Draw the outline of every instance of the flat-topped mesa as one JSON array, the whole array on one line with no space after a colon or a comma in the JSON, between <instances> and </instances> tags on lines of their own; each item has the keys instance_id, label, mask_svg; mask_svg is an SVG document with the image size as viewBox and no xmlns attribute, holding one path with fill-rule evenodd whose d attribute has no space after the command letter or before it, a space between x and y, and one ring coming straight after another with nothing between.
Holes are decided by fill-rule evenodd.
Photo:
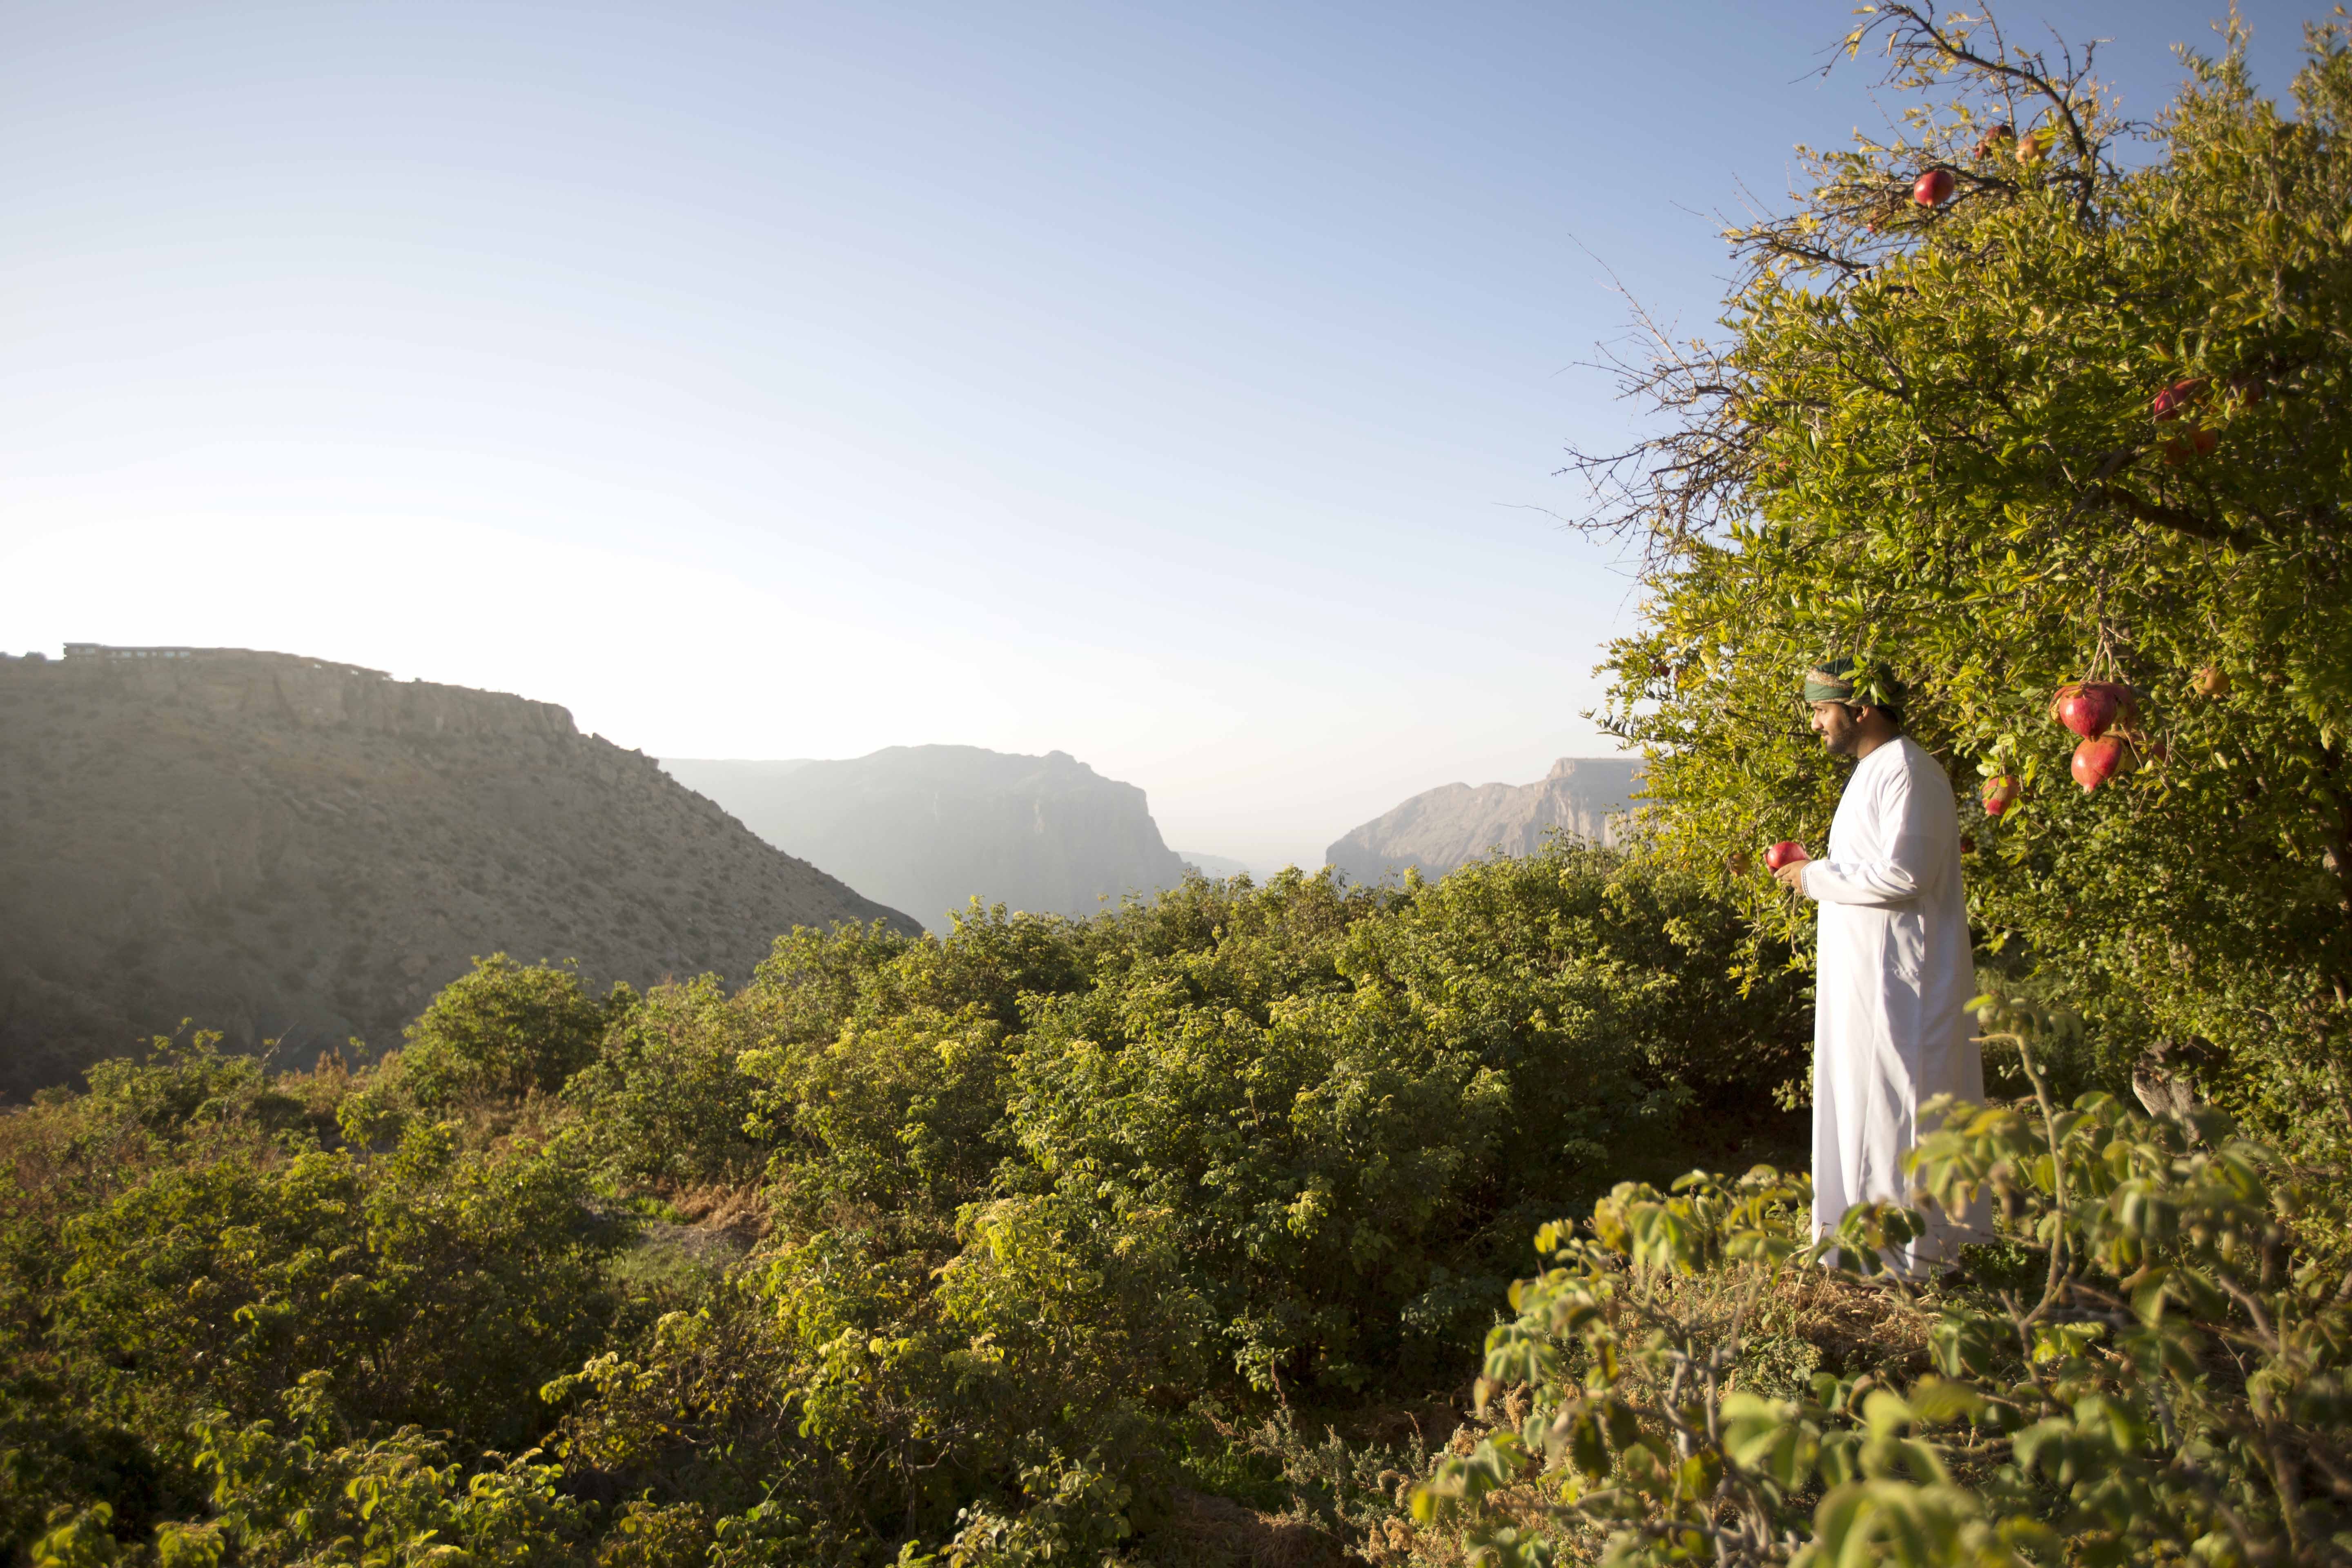
<instances>
[{"instance_id":1,"label":"flat-topped mesa","mask_svg":"<svg viewBox=\"0 0 2352 1568\"><path fill-rule=\"evenodd\" d=\"M67 658L0 660L0 1097L23 1096L190 1018L247 1047L275 1040L294 1062L357 1037L373 1052L398 1044L403 1025L477 955L504 950L524 960L574 959L590 983L647 984L709 971L740 984L785 931L879 919L911 933L915 922L768 844L642 754L578 731L563 707L297 656L237 649L72 647Z\"/></svg>"},{"instance_id":2,"label":"flat-topped mesa","mask_svg":"<svg viewBox=\"0 0 2352 1568\"><path fill-rule=\"evenodd\" d=\"M417 680L395 681L383 671L289 654L237 648L111 647L94 643L68 643L63 661L9 660L0 669L14 676L107 683L117 699L131 697L156 703L184 703L220 714L304 727L332 726L404 735L448 735L564 740L579 735L568 709L520 697Z\"/></svg>"}]
</instances>

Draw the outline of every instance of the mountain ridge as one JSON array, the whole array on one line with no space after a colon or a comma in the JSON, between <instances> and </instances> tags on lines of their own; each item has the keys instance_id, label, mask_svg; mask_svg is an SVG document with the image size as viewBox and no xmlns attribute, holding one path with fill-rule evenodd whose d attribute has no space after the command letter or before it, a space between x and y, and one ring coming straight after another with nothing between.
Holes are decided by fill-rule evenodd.
<instances>
[{"instance_id":1,"label":"mountain ridge","mask_svg":"<svg viewBox=\"0 0 2352 1568\"><path fill-rule=\"evenodd\" d=\"M1412 868L1434 878L1494 850L1517 855L1535 852L1548 834L1557 830L1606 847L1622 841L1642 764L1640 758L1559 758L1543 780L1526 785L1448 784L1412 795L1391 810L1341 837L1328 848L1325 860L1354 881L1371 883Z\"/></svg>"},{"instance_id":2,"label":"mountain ridge","mask_svg":"<svg viewBox=\"0 0 2352 1568\"><path fill-rule=\"evenodd\" d=\"M1103 776L1065 751L1023 755L963 745L887 746L860 758L782 763L679 757L662 761L671 775L724 805L769 842L869 891L941 932L972 898L1033 912L1084 917L1127 892L1144 893L1181 881L1184 863L1163 841L1141 787Z\"/></svg>"},{"instance_id":3,"label":"mountain ridge","mask_svg":"<svg viewBox=\"0 0 2352 1568\"><path fill-rule=\"evenodd\" d=\"M404 1019L479 953L574 959L590 980L637 984L713 970L739 984L792 925L878 920L914 930L907 917L764 844L716 804L675 784L651 758L580 731L562 706L519 696L387 678L383 672L293 655L239 649L112 649L73 644L66 659L0 658L0 1089L20 1093L192 1019L247 1048L276 1037L304 1052L359 1037L376 1051L397 1043Z\"/></svg>"}]
</instances>

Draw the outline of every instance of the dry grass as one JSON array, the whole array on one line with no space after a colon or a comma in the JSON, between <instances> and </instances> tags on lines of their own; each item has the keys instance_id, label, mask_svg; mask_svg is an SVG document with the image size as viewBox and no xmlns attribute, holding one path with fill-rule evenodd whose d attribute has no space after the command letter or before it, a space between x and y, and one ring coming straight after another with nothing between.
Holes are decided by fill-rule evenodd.
<instances>
[{"instance_id":1,"label":"dry grass","mask_svg":"<svg viewBox=\"0 0 2352 1568\"><path fill-rule=\"evenodd\" d=\"M1328 1533L1299 1519L1260 1512L1229 1499L1178 1488L1171 1492L1169 1517L1142 1542L1141 1557L1161 1568L1340 1568L1347 1555Z\"/></svg>"}]
</instances>

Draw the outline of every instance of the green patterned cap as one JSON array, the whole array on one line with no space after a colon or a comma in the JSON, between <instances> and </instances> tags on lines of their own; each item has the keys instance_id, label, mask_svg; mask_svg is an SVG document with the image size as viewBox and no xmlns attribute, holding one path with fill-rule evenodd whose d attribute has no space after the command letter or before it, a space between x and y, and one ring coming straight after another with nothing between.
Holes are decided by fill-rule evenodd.
<instances>
[{"instance_id":1,"label":"green patterned cap","mask_svg":"<svg viewBox=\"0 0 2352 1568\"><path fill-rule=\"evenodd\" d=\"M1824 661L1806 671L1801 690L1805 702L1834 701L1854 705L1869 704L1885 708L1899 708L1905 700L1906 689L1884 665L1874 660L1857 661L1850 658L1840 657Z\"/></svg>"}]
</instances>

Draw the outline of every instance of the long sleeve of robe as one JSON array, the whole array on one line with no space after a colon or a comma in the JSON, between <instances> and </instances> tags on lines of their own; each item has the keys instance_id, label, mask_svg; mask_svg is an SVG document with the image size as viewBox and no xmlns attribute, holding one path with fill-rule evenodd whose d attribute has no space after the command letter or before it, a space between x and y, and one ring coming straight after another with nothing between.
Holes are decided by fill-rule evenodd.
<instances>
[{"instance_id":1,"label":"long sleeve of robe","mask_svg":"<svg viewBox=\"0 0 2352 1568\"><path fill-rule=\"evenodd\" d=\"M1913 742L1898 736L1859 761L1833 819L1826 858L1807 862L1802 888L1819 905L1813 1149L1816 1233L1832 1228L1851 1205L1878 1200L1910 1201L1902 1159L1919 1135L1921 1106L1940 1092L1982 1102L1982 1068L1965 1007L1975 986L1954 792L1943 770ZM1894 1264L1908 1270L1953 1258L1960 1241L1989 1234L1986 1215L1944 1215L1928 1206L1929 1231Z\"/></svg>"}]
</instances>

